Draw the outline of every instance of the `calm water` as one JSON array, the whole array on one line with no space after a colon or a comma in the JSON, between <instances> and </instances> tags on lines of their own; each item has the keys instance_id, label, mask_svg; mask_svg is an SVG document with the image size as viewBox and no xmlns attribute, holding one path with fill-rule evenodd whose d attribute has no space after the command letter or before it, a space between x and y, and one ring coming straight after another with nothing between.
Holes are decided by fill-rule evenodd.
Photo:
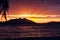
<instances>
[{"instance_id":1,"label":"calm water","mask_svg":"<svg viewBox=\"0 0 60 40\"><path fill-rule=\"evenodd\" d=\"M0 38L14 38L27 37L53 37L60 36L60 28L51 28L38 26L14 26L8 27L9 26L5 27L0 27Z\"/></svg>"}]
</instances>

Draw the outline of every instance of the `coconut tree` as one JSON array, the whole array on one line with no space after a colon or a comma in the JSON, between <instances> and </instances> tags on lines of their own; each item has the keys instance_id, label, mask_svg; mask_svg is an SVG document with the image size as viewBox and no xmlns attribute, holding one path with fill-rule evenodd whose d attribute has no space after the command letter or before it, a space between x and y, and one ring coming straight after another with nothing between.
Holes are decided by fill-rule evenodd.
<instances>
[{"instance_id":1,"label":"coconut tree","mask_svg":"<svg viewBox=\"0 0 60 40\"><path fill-rule=\"evenodd\" d=\"M0 15L1 13L2 17L6 18L4 19L7 20L6 12L7 14L9 7L9 5L8 0L0 0ZM44 1L45 0L41 0L42 4Z\"/></svg>"},{"instance_id":2,"label":"coconut tree","mask_svg":"<svg viewBox=\"0 0 60 40\"><path fill-rule=\"evenodd\" d=\"M8 12L9 7L8 0L0 0L0 14L3 15L1 16L5 18L6 21L7 19L6 13Z\"/></svg>"}]
</instances>

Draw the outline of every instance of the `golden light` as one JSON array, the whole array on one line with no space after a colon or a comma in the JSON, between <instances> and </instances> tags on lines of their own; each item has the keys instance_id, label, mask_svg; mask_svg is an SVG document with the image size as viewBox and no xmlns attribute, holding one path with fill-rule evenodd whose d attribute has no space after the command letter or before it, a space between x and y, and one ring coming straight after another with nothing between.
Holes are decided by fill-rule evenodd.
<instances>
[{"instance_id":1,"label":"golden light","mask_svg":"<svg viewBox=\"0 0 60 40\"><path fill-rule=\"evenodd\" d=\"M28 17L26 18L31 17L48 17L45 15L33 15L35 14L31 15L27 14L18 15L21 17Z\"/></svg>"},{"instance_id":2,"label":"golden light","mask_svg":"<svg viewBox=\"0 0 60 40\"><path fill-rule=\"evenodd\" d=\"M7 18L8 20L21 18L24 19L22 18L26 18L37 23L45 23L53 21L60 21L60 18L58 18L56 17L60 17L60 15L37 15L33 14L35 15L26 14L22 14L20 15L7 15ZM2 20L3 22L4 20L5 19ZM0 17L1 17L1 16L0 15ZM54 16L54 17L53 18L53 16ZM1 18L0 20L1 21Z\"/></svg>"},{"instance_id":3,"label":"golden light","mask_svg":"<svg viewBox=\"0 0 60 40\"><path fill-rule=\"evenodd\" d=\"M33 21L37 23L45 23L53 21L58 22L60 22L60 18L43 18L45 19L41 18L26 18Z\"/></svg>"},{"instance_id":4,"label":"golden light","mask_svg":"<svg viewBox=\"0 0 60 40\"><path fill-rule=\"evenodd\" d=\"M31 15L20 15L20 17L31 17Z\"/></svg>"}]
</instances>

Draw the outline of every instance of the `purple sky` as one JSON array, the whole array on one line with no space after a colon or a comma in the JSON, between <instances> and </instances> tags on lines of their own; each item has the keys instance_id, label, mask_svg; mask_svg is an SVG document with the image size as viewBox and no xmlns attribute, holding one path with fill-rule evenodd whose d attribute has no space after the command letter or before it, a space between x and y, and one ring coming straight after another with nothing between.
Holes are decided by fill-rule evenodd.
<instances>
[{"instance_id":1,"label":"purple sky","mask_svg":"<svg viewBox=\"0 0 60 40\"><path fill-rule=\"evenodd\" d=\"M21 12L22 9L25 10L24 8L26 8L28 10L32 10L36 12L36 14L44 14L49 15L47 14L52 15L60 15L60 0L44 0L43 4L41 1L42 0L10 0L10 14L22 14L18 12Z\"/></svg>"}]
</instances>

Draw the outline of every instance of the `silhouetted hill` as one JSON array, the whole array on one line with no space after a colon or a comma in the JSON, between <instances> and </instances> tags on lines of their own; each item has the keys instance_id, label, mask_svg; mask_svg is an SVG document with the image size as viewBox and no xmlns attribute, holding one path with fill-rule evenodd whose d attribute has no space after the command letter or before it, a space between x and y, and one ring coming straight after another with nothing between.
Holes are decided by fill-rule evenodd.
<instances>
[{"instance_id":1,"label":"silhouetted hill","mask_svg":"<svg viewBox=\"0 0 60 40\"><path fill-rule=\"evenodd\" d=\"M38 24L39 26L43 26L50 27L59 27L60 29L60 22L49 22L47 23L41 23L43 24L39 23Z\"/></svg>"},{"instance_id":2,"label":"silhouetted hill","mask_svg":"<svg viewBox=\"0 0 60 40\"><path fill-rule=\"evenodd\" d=\"M2 23L1 21L0 24L0 25L9 26L16 26L23 25L21 26L26 25L35 25L36 23L32 21L25 18L24 19L18 18L20 19L13 19Z\"/></svg>"},{"instance_id":3,"label":"silhouetted hill","mask_svg":"<svg viewBox=\"0 0 60 40\"><path fill-rule=\"evenodd\" d=\"M20 19L12 19L8 21L4 22L0 22L0 26L40 26L53 27L60 27L60 22L55 22L43 23L36 23L32 21L25 18L24 19L18 18Z\"/></svg>"},{"instance_id":4,"label":"silhouetted hill","mask_svg":"<svg viewBox=\"0 0 60 40\"><path fill-rule=\"evenodd\" d=\"M60 27L60 22L50 22L46 24L47 26L54 27Z\"/></svg>"}]
</instances>

